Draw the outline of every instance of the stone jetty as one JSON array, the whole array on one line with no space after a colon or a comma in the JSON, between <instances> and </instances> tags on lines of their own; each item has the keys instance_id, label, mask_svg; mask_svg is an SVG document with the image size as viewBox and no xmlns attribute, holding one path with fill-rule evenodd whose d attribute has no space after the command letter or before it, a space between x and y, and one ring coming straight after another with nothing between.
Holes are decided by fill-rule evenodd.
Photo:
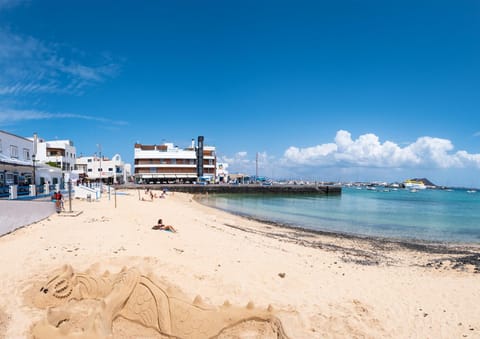
<instances>
[{"instance_id":1,"label":"stone jetty","mask_svg":"<svg viewBox=\"0 0 480 339\"><path fill-rule=\"evenodd\" d=\"M203 194L207 193L212 194L219 193L264 194L309 194L332 195L340 195L342 190L340 186L322 185L308 184L310 185L294 185L274 184L270 185L248 184L240 184L236 185L224 184L154 184L142 185L134 185L116 186L120 189L145 189L160 190L167 189L168 191L189 193L196 194Z\"/></svg>"}]
</instances>

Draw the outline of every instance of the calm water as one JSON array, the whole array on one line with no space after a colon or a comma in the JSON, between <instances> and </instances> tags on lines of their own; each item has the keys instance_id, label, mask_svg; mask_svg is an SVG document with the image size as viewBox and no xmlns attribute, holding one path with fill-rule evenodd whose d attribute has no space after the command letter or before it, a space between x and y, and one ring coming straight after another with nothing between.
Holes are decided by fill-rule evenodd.
<instances>
[{"instance_id":1,"label":"calm water","mask_svg":"<svg viewBox=\"0 0 480 339\"><path fill-rule=\"evenodd\" d=\"M205 204L232 212L257 218L316 230L340 232L366 236L377 236L394 238L473 243L480 243L480 193L468 193L464 190L445 191L439 190L421 190L415 193L402 189L386 192L381 190L375 191L344 188L341 196L309 196L239 195L212 195L202 201Z\"/></svg>"}]
</instances>

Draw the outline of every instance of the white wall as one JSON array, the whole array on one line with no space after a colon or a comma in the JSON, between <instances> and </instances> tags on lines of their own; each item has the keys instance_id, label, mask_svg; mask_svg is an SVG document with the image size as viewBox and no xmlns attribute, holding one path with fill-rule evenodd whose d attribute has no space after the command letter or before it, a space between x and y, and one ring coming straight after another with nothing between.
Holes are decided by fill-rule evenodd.
<instances>
[{"instance_id":1,"label":"white wall","mask_svg":"<svg viewBox=\"0 0 480 339\"><path fill-rule=\"evenodd\" d=\"M62 140L46 141L40 138L37 143L37 160L44 163L47 162L59 162L66 171L69 167L72 171L75 165L76 159L76 148L70 140ZM53 155L49 156L47 153L47 149L51 149L52 148L56 148L64 150L65 154L64 156L57 156Z\"/></svg>"},{"instance_id":2,"label":"white wall","mask_svg":"<svg viewBox=\"0 0 480 339\"><path fill-rule=\"evenodd\" d=\"M125 165L121 158L120 154L115 154L113 158L111 159L104 157L103 156L101 160L99 157L81 157L77 158L76 163L79 170L76 172L83 172L80 168L85 167L84 173L88 176L89 179L94 180L102 178L104 180L109 178L120 179L124 178ZM116 168L120 169L120 173L116 173ZM100 167L103 171L99 172Z\"/></svg>"},{"instance_id":3,"label":"white wall","mask_svg":"<svg viewBox=\"0 0 480 339\"><path fill-rule=\"evenodd\" d=\"M31 157L33 153L33 142L25 138L18 136L2 131L0 131L0 136L1 144L0 153L5 157L12 158L11 149L12 145L17 147L18 157L13 159L19 160L23 162L29 162L31 165ZM27 150L27 154L25 154L24 150Z\"/></svg>"}]
</instances>

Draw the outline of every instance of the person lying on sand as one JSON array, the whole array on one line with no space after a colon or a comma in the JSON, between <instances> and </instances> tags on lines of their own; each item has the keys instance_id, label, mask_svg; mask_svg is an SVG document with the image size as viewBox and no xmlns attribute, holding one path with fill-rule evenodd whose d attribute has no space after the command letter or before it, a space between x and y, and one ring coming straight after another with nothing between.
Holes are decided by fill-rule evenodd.
<instances>
[{"instance_id":1,"label":"person lying on sand","mask_svg":"<svg viewBox=\"0 0 480 339\"><path fill-rule=\"evenodd\" d=\"M157 230L163 230L170 231L175 233L176 231L174 227L170 225L164 225L162 219L159 219L156 226L155 224L152 228L152 229Z\"/></svg>"}]
</instances>

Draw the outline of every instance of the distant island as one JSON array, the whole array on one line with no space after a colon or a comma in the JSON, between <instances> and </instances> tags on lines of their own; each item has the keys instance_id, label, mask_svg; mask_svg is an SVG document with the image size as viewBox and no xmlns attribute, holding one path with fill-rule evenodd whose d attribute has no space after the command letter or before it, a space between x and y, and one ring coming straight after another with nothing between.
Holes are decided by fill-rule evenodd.
<instances>
[{"instance_id":1,"label":"distant island","mask_svg":"<svg viewBox=\"0 0 480 339\"><path fill-rule=\"evenodd\" d=\"M432 187L439 187L436 184L432 183L429 179L425 178L410 178L412 179L408 179L408 181L415 182L420 182L424 184L425 186Z\"/></svg>"}]
</instances>

